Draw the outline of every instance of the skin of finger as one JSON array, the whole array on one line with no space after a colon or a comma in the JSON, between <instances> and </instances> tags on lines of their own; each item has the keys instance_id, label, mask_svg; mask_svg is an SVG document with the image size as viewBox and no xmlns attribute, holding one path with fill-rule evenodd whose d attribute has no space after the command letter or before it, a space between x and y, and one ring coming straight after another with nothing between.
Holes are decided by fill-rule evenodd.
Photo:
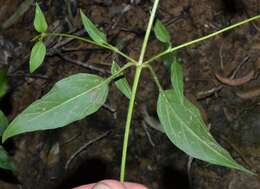
<instances>
[{"instance_id":1,"label":"skin of finger","mask_svg":"<svg viewBox=\"0 0 260 189\"><path fill-rule=\"evenodd\" d=\"M129 189L121 183L115 180L104 180L99 182L100 183L104 183L109 186L113 189ZM94 184L90 184L74 188L75 189L92 189L96 184L96 183Z\"/></svg>"},{"instance_id":2,"label":"skin of finger","mask_svg":"<svg viewBox=\"0 0 260 189\"><path fill-rule=\"evenodd\" d=\"M127 182L123 184L128 188L126 189L149 189L143 185L134 183Z\"/></svg>"},{"instance_id":3,"label":"skin of finger","mask_svg":"<svg viewBox=\"0 0 260 189\"><path fill-rule=\"evenodd\" d=\"M104 181L100 181L110 186L111 188L116 189L148 189L148 188L140 184L132 183L128 182L124 183L124 185L118 181L114 180L102 180ZM89 184L87 185L86 185L75 188L73 189L91 189L93 188L95 184Z\"/></svg>"},{"instance_id":4,"label":"skin of finger","mask_svg":"<svg viewBox=\"0 0 260 189\"><path fill-rule=\"evenodd\" d=\"M111 188L116 189L148 189L148 188L140 184L133 183L129 182L126 182L123 184L120 182L116 180L102 180L104 181L100 181L110 186Z\"/></svg>"},{"instance_id":5,"label":"skin of finger","mask_svg":"<svg viewBox=\"0 0 260 189\"><path fill-rule=\"evenodd\" d=\"M95 184L89 184L85 185L74 188L72 189L92 189Z\"/></svg>"}]
</instances>

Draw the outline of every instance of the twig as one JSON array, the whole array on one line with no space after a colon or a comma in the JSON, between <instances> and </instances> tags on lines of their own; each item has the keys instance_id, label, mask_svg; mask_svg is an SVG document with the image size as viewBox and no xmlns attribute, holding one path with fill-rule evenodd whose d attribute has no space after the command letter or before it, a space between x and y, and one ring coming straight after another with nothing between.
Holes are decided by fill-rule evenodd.
<instances>
[{"instance_id":1,"label":"twig","mask_svg":"<svg viewBox=\"0 0 260 189\"><path fill-rule=\"evenodd\" d=\"M196 94L196 98L199 100L201 100L210 96L223 89L224 85L220 84L220 85L214 87L210 89L205 91L201 91ZM249 61L249 56L246 56L239 64L235 69L230 77L230 79L234 79L238 72L242 66L244 64Z\"/></svg>"},{"instance_id":2,"label":"twig","mask_svg":"<svg viewBox=\"0 0 260 189\"><path fill-rule=\"evenodd\" d=\"M43 75L35 74L31 75L33 74L21 73L15 73L13 74L9 74L6 76L11 77L22 77L33 78L37 79L48 80L49 78L48 77Z\"/></svg>"},{"instance_id":3,"label":"twig","mask_svg":"<svg viewBox=\"0 0 260 189\"><path fill-rule=\"evenodd\" d=\"M194 159L193 157L189 156L188 158L187 167L187 171L189 183L190 187L192 184L192 178L191 171L192 163Z\"/></svg>"},{"instance_id":4,"label":"twig","mask_svg":"<svg viewBox=\"0 0 260 189\"><path fill-rule=\"evenodd\" d=\"M187 171L189 183L190 187L192 184L192 178L191 171L193 160L196 159L191 156L188 157L187 167ZM208 124L207 126L209 131L211 128L211 124Z\"/></svg>"},{"instance_id":5,"label":"twig","mask_svg":"<svg viewBox=\"0 0 260 189\"><path fill-rule=\"evenodd\" d=\"M103 106L101 107L103 107L109 111L113 114L113 118L116 119L117 119L117 110L115 108L108 104L103 104Z\"/></svg>"},{"instance_id":6,"label":"twig","mask_svg":"<svg viewBox=\"0 0 260 189\"><path fill-rule=\"evenodd\" d=\"M143 105L142 108L141 112L143 116L144 120L145 123L154 129L163 133L164 133L164 132L160 123L156 119L149 115L147 109L145 105Z\"/></svg>"},{"instance_id":7,"label":"twig","mask_svg":"<svg viewBox=\"0 0 260 189\"><path fill-rule=\"evenodd\" d=\"M219 52L220 62L221 69L224 70L223 59L223 44L221 44Z\"/></svg>"},{"instance_id":8,"label":"twig","mask_svg":"<svg viewBox=\"0 0 260 189\"><path fill-rule=\"evenodd\" d=\"M67 161L65 165L65 170L68 170L71 163L79 154L92 144L102 139L108 135L111 131L106 131L106 132L95 138L86 143L82 146L74 153L73 153Z\"/></svg>"},{"instance_id":9,"label":"twig","mask_svg":"<svg viewBox=\"0 0 260 189\"><path fill-rule=\"evenodd\" d=\"M143 127L149 142L150 142L151 146L154 147L155 145L148 130L147 126L145 122L146 121L142 121L142 125Z\"/></svg>"},{"instance_id":10,"label":"twig","mask_svg":"<svg viewBox=\"0 0 260 189\"><path fill-rule=\"evenodd\" d=\"M68 61L68 62L84 68L99 72L103 74L105 74L110 73L105 70L101 68L99 68L93 65L87 64L84 63L84 62L77 60L75 60L63 55L63 54L58 52L57 54L58 54L61 59Z\"/></svg>"},{"instance_id":11,"label":"twig","mask_svg":"<svg viewBox=\"0 0 260 189\"><path fill-rule=\"evenodd\" d=\"M238 147L229 140L226 136L222 135L220 135L221 139L225 141L231 148L232 146L232 148L239 156L246 165L251 169L255 170L255 166L253 166L251 162L242 154Z\"/></svg>"},{"instance_id":12,"label":"twig","mask_svg":"<svg viewBox=\"0 0 260 189\"><path fill-rule=\"evenodd\" d=\"M62 47L73 41L75 39L70 38L66 38L64 39L58 43L53 46L53 48L56 48L57 49ZM84 34L86 32L84 30L80 30L80 31L74 33L74 35L80 36Z\"/></svg>"},{"instance_id":13,"label":"twig","mask_svg":"<svg viewBox=\"0 0 260 189\"><path fill-rule=\"evenodd\" d=\"M22 2L20 6L16 9L15 13L13 13L13 15L9 17L9 19L4 22L1 27L4 29L6 29L10 27L17 22L17 20L23 16L29 9L31 6L33 2L33 0L24 0L26 1Z\"/></svg>"}]
</instances>

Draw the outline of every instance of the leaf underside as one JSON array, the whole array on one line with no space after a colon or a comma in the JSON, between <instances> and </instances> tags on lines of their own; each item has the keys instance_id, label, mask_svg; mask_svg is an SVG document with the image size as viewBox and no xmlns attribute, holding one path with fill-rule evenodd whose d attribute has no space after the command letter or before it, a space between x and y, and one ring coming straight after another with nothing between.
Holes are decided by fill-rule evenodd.
<instances>
[{"instance_id":1,"label":"leaf underside","mask_svg":"<svg viewBox=\"0 0 260 189\"><path fill-rule=\"evenodd\" d=\"M23 133L28 132L39 130L53 129L57 128L62 127L73 122L81 119L95 112L104 104L107 97L108 91L108 85L106 81L102 78L98 76L90 74L86 74L80 73L68 77L56 83L49 93L33 103L19 115L13 120L7 128L3 135L3 141L12 136Z\"/></svg>"},{"instance_id":2,"label":"leaf underside","mask_svg":"<svg viewBox=\"0 0 260 189\"><path fill-rule=\"evenodd\" d=\"M8 120L4 113L0 110L0 135L1 137L8 124Z\"/></svg>"},{"instance_id":3,"label":"leaf underside","mask_svg":"<svg viewBox=\"0 0 260 189\"><path fill-rule=\"evenodd\" d=\"M171 38L169 33L166 28L161 22L160 20L156 20L154 28L154 31L157 39L163 43L171 44Z\"/></svg>"},{"instance_id":4,"label":"leaf underside","mask_svg":"<svg viewBox=\"0 0 260 189\"><path fill-rule=\"evenodd\" d=\"M0 144L0 168L9 170L14 171L16 170L16 168L14 164L10 159L8 154L2 146Z\"/></svg>"},{"instance_id":5,"label":"leaf underside","mask_svg":"<svg viewBox=\"0 0 260 189\"><path fill-rule=\"evenodd\" d=\"M41 10L39 5L38 4L37 2L36 4L35 15L34 22L34 26L35 30L39 32L40 33L46 32L48 28L48 26L44 15Z\"/></svg>"},{"instance_id":6,"label":"leaf underside","mask_svg":"<svg viewBox=\"0 0 260 189\"><path fill-rule=\"evenodd\" d=\"M124 77L120 79L115 82L115 84L120 91L129 99L130 99L131 95L131 89L129 84L126 78ZM114 74L118 71L120 70L120 68L118 64L114 61L113 62L111 69L111 73ZM121 74L118 76L122 75L123 77L123 74Z\"/></svg>"},{"instance_id":7,"label":"leaf underside","mask_svg":"<svg viewBox=\"0 0 260 189\"><path fill-rule=\"evenodd\" d=\"M7 68L5 67L3 68L1 68L0 71L0 98L4 96L7 92L8 88L7 73Z\"/></svg>"},{"instance_id":8,"label":"leaf underside","mask_svg":"<svg viewBox=\"0 0 260 189\"><path fill-rule=\"evenodd\" d=\"M46 53L46 49L45 45L42 41L38 41L33 47L31 53L29 65L30 67L30 72L32 73L43 63Z\"/></svg>"},{"instance_id":9,"label":"leaf underside","mask_svg":"<svg viewBox=\"0 0 260 189\"><path fill-rule=\"evenodd\" d=\"M178 100L183 104L184 94L183 72L182 66L177 56L176 55L173 59L173 61L171 67L171 81L173 88L174 88L177 95Z\"/></svg>"},{"instance_id":10,"label":"leaf underside","mask_svg":"<svg viewBox=\"0 0 260 189\"><path fill-rule=\"evenodd\" d=\"M107 43L106 35L103 32L99 31L95 25L96 24L93 24L89 18L84 14L82 10L80 10L81 18L83 25L88 34L89 34L90 38L99 44L102 44Z\"/></svg>"},{"instance_id":11,"label":"leaf underside","mask_svg":"<svg viewBox=\"0 0 260 189\"><path fill-rule=\"evenodd\" d=\"M234 161L228 152L218 144L212 136L202 120L199 110L190 102L185 98L183 104L179 103L177 95L173 90L167 90L161 92L157 104L157 112L165 132L168 137L176 146L189 155L195 158L206 161L213 164L220 165L244 171L253 174L253 173L243 167Z\"/></svg>"}]
</instances>

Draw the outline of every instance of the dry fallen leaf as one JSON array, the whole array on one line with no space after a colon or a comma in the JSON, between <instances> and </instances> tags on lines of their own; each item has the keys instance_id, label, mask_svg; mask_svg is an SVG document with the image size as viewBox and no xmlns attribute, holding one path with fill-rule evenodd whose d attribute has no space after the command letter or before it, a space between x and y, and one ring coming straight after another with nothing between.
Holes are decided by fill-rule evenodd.
<instances>
[{"instance_id":1,"label":"dry fallen leaf","mask_svg":"<svg viewBox=\"0 0 260 189\"><path fill-rule=\"evenodd\" d=\"M224 77L216 73L215 74L216 78L222 83L230 86L239 86L244 84L248 82L253 79L254 79L254 78L255 73L253 69L252 71L251 71L246 75L240 78L233 79Z\"/></svg>"},{"instance_id":2,"label":"dry fallen leaf","mask_svg":"<svg viewBox=\"0 0 260 189\"><path fill-rule=\"evenodd\" d=\"M259 86L252 88L246 91L240 92L235 93L238 94L236 95L243 99L248 99L253 98L259 96L260 96L260 86Z\"/></svg>"}]
</instances>

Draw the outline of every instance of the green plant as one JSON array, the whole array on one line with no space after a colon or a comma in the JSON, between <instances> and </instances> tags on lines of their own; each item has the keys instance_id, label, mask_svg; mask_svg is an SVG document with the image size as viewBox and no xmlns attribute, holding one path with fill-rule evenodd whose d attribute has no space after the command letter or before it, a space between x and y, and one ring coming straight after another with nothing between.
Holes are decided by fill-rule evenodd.
<instances>
[{"instance_id":1,"label":"green plant","mask_svg":"<svg viewBox=\"0 0 260 189\"><path fill-rule=\"evenodd\" d=\"M121 77L115 83L118 88L126 97L130 99L125 128L125 132L123 145L120 180L123 182L125 178L125 170L127 154L128 139L134 107L136 95L141 73L143 69L147 69L151 72L153 79L158 87L159 91L159 96L157 104L157 112L164 131L170 140L179 148L190 156L215 164L233 168L253 174L252 172L235 162L227 151L216 142L210 133L202 119L200 112L184 95L183 71L175 52L180 49L210 38L226 31L260 18L260 15L254 17L225 28L219 31L189 42L173 47L172 46L170 36L164 25L158 20L155 22L154 31L158 40L165 44L166 49L162 52L145 61L144 59L149 37L153 27L156 11L160 0L155 0L153 6L144 39L139 59L135 60L130 57L109 43L104 33L99 30L87 17L81 10L80 12L83 25L88 34L90 39L63 33L47 33L48 26L40 7L36 4L34 27L40 34L33 39L36 43L32 49L30 61L30 71L33 72L42 64L46 53L46 48L43 42L46 38L52 36L65 37L75 39L95 45L112 51L124 57L128 63L121 67L114 61L111 70L112 75L105 79L99 76L91 74L81 73L70 76L56 83L49 93L33 103L11 122L3 135L3 142L9 138L18 134L32 131L58 128L83 118L97 111L105 102L108 94L109 84L116 78ZM166 90L163 89L152 67L152 62L160 58L163 60L171 63L171 75L172 89ZM124 71L131 67L135 67L135 74L131 89L125 77L121 79Z\"/></svg>"},{"instance_id":2,"label":"green plant","mask_svg":"<svg viewBox=\"0 0 260 189\"><path fill-rule=\"evenodd\" d=\"M16 170L14 163L11 161L8 154L2 145L0 145L0 168L9 170L14 171ZM0 99L6 95L8 87L7 76L7 69L4 65L4 67L0 68ZM2 137L3 132L4 132L8 125L8 120L4 113L0 110L0 137Z\"/></svg>"}]
</instances>

